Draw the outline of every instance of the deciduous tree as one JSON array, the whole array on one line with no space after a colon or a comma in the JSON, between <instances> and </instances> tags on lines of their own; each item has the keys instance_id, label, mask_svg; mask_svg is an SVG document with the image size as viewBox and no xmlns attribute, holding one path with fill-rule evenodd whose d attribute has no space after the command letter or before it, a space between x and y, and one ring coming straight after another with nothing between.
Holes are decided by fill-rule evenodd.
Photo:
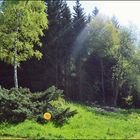
<instances>
[{"instance_id":1,"label":"deciduous tree","mask_svg":"<svg viewBox=\"0 0 140 140\"><path fill-rule=\"evenodd\" d=\"M14 67L14 77L15 87L18 88L18 86L17 67L20 66L20 63L29 59L34 56L40 59L42 56L41 52L34 48L34 44L38 44L38 46L42 46L40 41L39 36L43 36L43 30L47 28L48 26L48 22L45 11L46 11L46 6L44 2L42 1L12 1L4 0L2 6L2 13L0 17L0 23L1 21L0 28L0 38L2 39L1 48L1 53L0 58L5 62L13 65Z\"/></svg>"}]
</instances>

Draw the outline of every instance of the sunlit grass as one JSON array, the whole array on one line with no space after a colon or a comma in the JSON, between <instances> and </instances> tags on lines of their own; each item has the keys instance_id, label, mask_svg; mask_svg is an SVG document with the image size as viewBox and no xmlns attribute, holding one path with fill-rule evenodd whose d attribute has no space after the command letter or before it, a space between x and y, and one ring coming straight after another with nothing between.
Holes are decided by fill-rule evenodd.
<instances>
[{"instance_id":1,"label":"sunlit grass","mask_svg":"<svg viewBox=\"0 0 140 140\"><path fill-rule=\"evenodd\" d=\"M39 139L48 138L52 138L50 139L57 138L70 138L68 139L76 138L83 139L96 138L103 139L107 138L111 139L116 138L123 139L134 138L132 137L140 138L140 120L137 113L136 112L130 115L124 111L124 112L102 114L94 110L94 108L89 108L85 106L77 105L73 104L69 104L67 105L71 107L71 109L77 109L78 113L77 115L70 119L68 123L61 127L55 127L51 121L50 122L43 125L30 120L26 120L25 122L20 123L16 125L12 125L4 123L0 125L0 136L3 137L13 137L18 138L16 137L23 138L41 138Z\"/></svg>"}]
</instances>

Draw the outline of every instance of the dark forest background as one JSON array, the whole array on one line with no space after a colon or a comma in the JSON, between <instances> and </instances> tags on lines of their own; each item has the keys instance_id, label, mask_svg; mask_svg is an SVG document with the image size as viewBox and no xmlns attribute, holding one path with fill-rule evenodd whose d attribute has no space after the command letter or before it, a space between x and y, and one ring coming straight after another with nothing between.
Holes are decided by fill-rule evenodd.
<instances>
[{"instance_id":1,"label":"dark forest background","mask_svg":"<svg viewBox=\"0 0 140 140\"><path fill-rule=\"evenodd\" d=\"M49 29L44 30L45 36L40 38L43 45L40 49L43 55L42 59L38 61L35 57L25 62L22 62L18 72L19 86L30 88L30 90L34 92L38 91L42 91L53 85L64 90L65 97L70 100L82 102L84 103L91 102L95 104L99 104L124 107L140 107L140 64L140 55L139 48L135 45L136 40L131 28L122 27L116 17L112 17L112 20L100 15L100 9L93 7L93 12L87 17L79 1L77 0L74 7L74 13L71 13L66 1L60 0L45 0L48 7L47 11L49 24ZM8 89L14 86L13 71L13 67L1 61L0 62L0 85ZM105 33L101 32L105 29ZM39 47L35 44L37 49ZM117 47L119 41L119 47Z\"/></svg>"}]
</instances>

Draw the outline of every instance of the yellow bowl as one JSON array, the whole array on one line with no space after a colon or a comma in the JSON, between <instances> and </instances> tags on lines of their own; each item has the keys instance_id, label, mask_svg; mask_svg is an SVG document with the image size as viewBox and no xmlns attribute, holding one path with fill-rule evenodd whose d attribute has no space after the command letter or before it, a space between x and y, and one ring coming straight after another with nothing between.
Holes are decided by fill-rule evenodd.
<instances>
[{"instance_id":1,"label":"yellow bowl","mask_svg":"<svg viewBox=\"0 0 140 140\"><path fill-rule=\"evenodd\" d=\"M51 118L51 114L47 112L48 113L45 113L43 117L44 117L45 120L50 120Z\"/></svg>"}]
</instances>

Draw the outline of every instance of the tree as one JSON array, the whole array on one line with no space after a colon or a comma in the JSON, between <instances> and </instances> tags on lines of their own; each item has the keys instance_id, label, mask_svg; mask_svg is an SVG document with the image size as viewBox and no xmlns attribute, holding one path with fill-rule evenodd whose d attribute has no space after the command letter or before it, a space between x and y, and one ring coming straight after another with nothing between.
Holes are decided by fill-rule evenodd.
<instances>
[{"instance_id":1,"label":"tree","mask_svg":"<svg viewBox=\"0 0 140 140\"><path fill-rule=\"evenodd\" d=\"M46 7L45 3L41 1L11 1L5 0L2 5L1 23L0 28L0 39L1 37L3 41L2 44L1 51L4 52L0 57L4 62L11 64L14 66L14 79L15 87L18 88L18 86L17 67L20 66L20 63L29 59L34 56L40 59L42 56L41 52L34 48L34 44L38 44L38 47L42 45L40 41L39 36L43 36L44 35L43 30L47 28L48 26L48 21L46 17L46 12L45 14Z\"/></svg>"},{"instance_id":2,"label":"tree","mask_svg":"<svg viewBox=\"0 0 140 140\"><path fill-rule=\"evenodd\" d=\"M87 22L86 21L85 12L84 14L84 9L82 8L80 3L79 0L76 0L76 5L72 8L74 9L73 18L73 25L74 39L75 37L73 48L71 49L76 50L78 50L74 52L76 52L76 55L71 57L73 58L71 59L74 59L74 62L73 62L75 66L76 80L74 78L74 82L73 82L76 86L75 85L76 90L72 92L75 92L77 96L77 100L80 96L81 98L81 92L82 88L81 83L82 79L81 78L82 64L81 60L82 56L82 44L79 44L79 39L77 38L81 35L85 28Z\"/></svg>"},{"instance_id":3,"label":"tree","mask_svg":"<svg viewBox=\"0 0 140 140\"><path fill-rule=\"evenodd\" d=\"M72 44L74 40L73 33L72 31L73 27L72 21L71 14L69 7L68 7L66 2L64 2L62 17L63 17L61 21L61 29L60 33L61 37L58 39L61 40L61 46L59 52L60 50L60 68L61 68L60 72L61 72L59 80L61 83L61 87L64 88L65 93L68 97L69 96L71 84L70 83L70 56L71 52Z\"/></svg>"},{"instance_id":4,"label":"tree","mask_svg":"<svg viewBox=\"0 0 140 140\"><path fill-rule=\"evenodd\" d=\"M114 15L111 19L112 22L117 29L120 27L118 19L117 19Z\"/></svg>"},{"instance_id":5,"label":"tree","mask_svg":"<svg viewBox=\"0 0 140 140\"><path fill-rule=\"evenodd\" d=\"M120 28L119 33L120 46L117 51L115 55L116 63L113 68L113 72L114 86L114 106L117 106L118 97L120 92L122 89L124 85L127 87L129 86L127 85L125 85L130 79L130 74L131 72L131 76L134 71L135 67L132 62L134 54L135 54L135 50L134 45L135 38L131 30L126 28ZM128 78L129 80L127 80ZM134 84L134 81L133 82Z\"/></svg>"},{"instance_id":6,"label":"tree","mask_svg":"<svg viewBox=\"0 0 140 140\"><path fill-rule=\"evenodd\" d=\"M119 46L119 39L118 34L116 29L109 19L100 15L97 15L89 24L89 34L86 43L86 47L85 47L87 51L87 60L88 58L88 57L94 55L95 57L93 58L98 60L100 65L100 69L97 71L100 71L100 76L99 74L98 81L100 82L101 88L102 98L103 103L107 102L106 101L106 96L107 96L105 92L105 87L106 83L105 76L107 77L107 73L108 74L106 70L107 60L109 61L112 59L114 59L114 56L116 51ZM93 67L96 69L96 66ZM111 79L110 77L109 79ZM111 69L111 66L110 67Z\"/></svg>"},{"instance_id":7,"label":"tree","mask_svg":"<svg viewBox=\"0 0 140 140\"><path fill-rule=\"evenodd\" d=\"M78 35L85 26L86 24L86 19L84 11L84 9L82 8L80 3L79 0L76 0L76 5L72 8L74 9L73 18L73 23L74 31L77 37L77 33Z\"/></svg>"},{"instance_id":8,"label":"tree","mask_svg":"<svg viewBox=\"0 0 140 140\"><path fill-rule=\"evenodd\" d=\"M59 65L61 60L60 59L60 50L62 46L61 45L61 36L62 24L61 24L63 17L62 12L63 14L64 2L63 0L57 0L59 1L53 0L47 0L48 9L47 11L49 23L49 29L46 33L47 38L48 36L47 44L48 42L48 46L46 50L48 52L46 56L46 59L48 59L48 62L51 64L49 70L51 74L50 81L51 84L54 84L55 82L56 87L59 87L59 73L60 69Z\"/></svg>"},{"instance_id":9,"label":"tree","mask_svg":"<svg viewBox=\"0 0 140 140\"><path fill-rule=\"evenodd\" d=\"M137 97L139 93L139 89L138 87L140 78L139 77L139 66L138 62L139 58L138 55L138 51L135 47L135 43L136 39L135 38L134 29L132 28L117 27L116 24L112 23L112 20L104 18L99 15L98 14L89 24L89 36L86 42L85 42L87 53L90 56L87 55L87 60L84 67L87 76L84 78L86 82L86 89L88 86L89 92L85 91L86 95L90 95L90 92L93 92L97 94L102 93L102 100L107 102L109 101L112 105L116 106L124 104L124 98L126 98L132 96L135 98ZM100 101L101 96L98 96L98 101ZM96 96L98 95L93 95Z\"/></svg>"},{"instance_id":10,"label":"tree","mask_svg":"<svg viewBox=\"0 0 140 140\"><path fill-rule=\"evenodd\" d=\"M87 18L87 23L90 23L91 19L92 21L92 16L89 14Z\"/></svg>"},{"instance_id":11,"label":"tree","mask_svg":"<svg viewBox=\"0 0 140 140\"><path fill-rule=\"evenodd\" d=\"M24 79L19 79L22 84L23 82L24 86L27 86L34 91L39 90L41 91L44 90L50 86L51 85L55 85L60 88L65 90L64 91L64 95L65 94L69 95L66 92L66 79L69 79L68 76L69 62L69 58L73 36L72 33L72 20L70 10L65 1L59 0L47 0L46 2L48 9L47 7L47 12L49 23L49 29L44 31L45 36L41 37L41 41L43 47L39 48L41 52L43 55L42 60L38 62L34 57L25 63L22 63L22 68L25 70L19 70L19 75L24 76ZM24 83L25 79L29 82ZM67 92L69 92L68 88L67 87ZM38 48L37 44L35 48ZM65 69L67 69L67 73L66 71ZM71 85L69 84L67 83L67 85ZM28 67L28 69L25 68ZM67 78L66 77L67 74Z\"/></svg>"},{"instance_id":12,"label":"tree","mask_svg":"<svg viewBox=\"0 0 140 140\"><path fill-rule=\"evenodd\" d=\"M99 11L99 9L95 6L93 11L92 12L92 16L95 17L98 15Z\"/></svg>"},{"instance_id":13,"label":"tree","mask_svg":"<svg viewBox=\"0 0 140 140\"><path fill-rule=\"evenodd\" d=\"M67 64L66 60L69 54L71 42L72 42L72 37L71 33L72 27L72 23L70 10L67 4L64 0L57 0L59 1L53 0L49 0L48 2L47 0L48 9L47 14L48 12L49 25L50 29L46 32L46 36L48 37L47 57L50 64L51 64L50 69L50 73L53 73L50 79L54 82L50 82L53 84L55 83L56 86L62 88L64 87L65 71L65 65Z\"/></svg>"}]
</instances>

